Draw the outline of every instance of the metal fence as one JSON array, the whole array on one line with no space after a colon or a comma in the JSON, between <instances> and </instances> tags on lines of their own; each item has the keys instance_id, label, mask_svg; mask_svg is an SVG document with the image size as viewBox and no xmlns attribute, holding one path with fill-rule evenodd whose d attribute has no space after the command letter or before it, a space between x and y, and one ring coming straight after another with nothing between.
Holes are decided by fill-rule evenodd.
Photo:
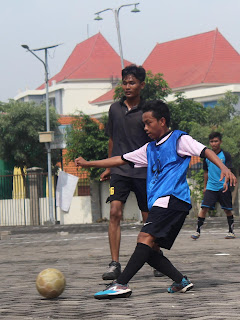
<instances>
[{"instance_id":1,"label":"metal fence","mask_svg":"<svg viewBox=\"0 0 240 320\"><path fill-rule=\"evenodd\" d=\"M50 221L49 212L49 205L47 173L29 172L23 176L21 174L17 175L0 175L0 226L40 225L44 225ZM88 174L79 171L77 174L79 178L78 184L74 194L74 196L90 196L90 180ZM199 158L191 160L187 176L190 188L196 192L199 187L198 183L194 178L196 173L202 169L202 163ZM57 219L56 214L55 193L57 182L57 176L53 176L52 186L53 202L53 211L55 222ZM235 214L239 215L239 201L237 196L234 206Z\"/></svg>"},{"instance_id":2,"label":"metal fence","mask_svg":"<svg viewBox=\"0 0 240 320\"><path fill-rule=\"evenodd\" d=\"M48 192L47 173L29 172L23 176L21 174L17 175L0 175L0 226L34 225L44 225L50 220L49 213L49 201ZM81 196L90 195L89 178L79 172L79 181L75 193L76 196ZM57 176L53 176L52 190L52 194L55 195L57 181ZM56 221L56 213L55 196L53 198L53 210L54 218Z\"/></svg>"}]
</instances>

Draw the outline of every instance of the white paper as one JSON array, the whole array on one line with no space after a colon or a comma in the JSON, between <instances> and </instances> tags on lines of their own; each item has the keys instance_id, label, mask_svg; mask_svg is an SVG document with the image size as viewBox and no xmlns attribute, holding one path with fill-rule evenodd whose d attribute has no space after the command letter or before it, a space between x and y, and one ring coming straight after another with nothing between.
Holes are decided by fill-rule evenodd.
<instances>
[{"instance_id":1,"label":"white paper","mask_svg":"<svg viewBox=\"0 0 240 320\"><path fill-rule=\"evenodd\" d=\"M63 171L60 171L58 178L56 189L56 206L60 207L63 211L67 212L69 211L74 192L76 188L77 184L79 178L73 175L67 173Z\"/></svg>"}]
</instances>

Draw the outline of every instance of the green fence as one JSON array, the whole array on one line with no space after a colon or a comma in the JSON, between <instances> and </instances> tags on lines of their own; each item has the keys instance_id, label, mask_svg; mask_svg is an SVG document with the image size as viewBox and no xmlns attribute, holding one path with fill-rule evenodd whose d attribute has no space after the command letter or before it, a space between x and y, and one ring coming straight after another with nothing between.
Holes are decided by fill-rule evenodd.
<instances>
[{"instance_id":1,"label":"green fence","mask_svg":"<svg viewBox=\"0 0 240 320\"><path fill-rule=\"evenodd\" d=\"M10 199L12 198L13 184L13 173L14 167L12 163L10 162L6 162L2 160L0 160L0 199ZM9 178L7 179L2 177L9 176Z\"/></svg>"}]
</instances>

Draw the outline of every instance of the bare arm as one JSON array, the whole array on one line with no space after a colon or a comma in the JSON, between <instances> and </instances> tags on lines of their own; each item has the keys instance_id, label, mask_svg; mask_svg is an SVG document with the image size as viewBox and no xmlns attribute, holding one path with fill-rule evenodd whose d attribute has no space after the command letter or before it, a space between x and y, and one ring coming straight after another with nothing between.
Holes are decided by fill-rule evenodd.
<instances>
[{"instance_id":1,"label":"bare arm","mask_svg":"<svg viewBox=\"0 0 240 320\"><path fill-rule=\"evenodd\" d=\"M79 157L75 159L75 164L76 166L80 166L84 168L93 167L102 168L106 168L115 167L123 165L127 163L126 161L122 160L121 156L118 156L114 157L101 160L91 161L86 161L84 158L80 157Z\"/></svg>"},{"instance_id":2,"label":"bare arm","mask_svg":"<svg viewBox=\"0 0 240 320\"><path fill-rule=\"evenodd\" d=\"M113 142L112 138L110 136L108 146L108 157L110 158L112 156Z\"/></svg>"},{"instance_id":3,"label":"bare arm","mask_svg":"<svg viewBox=\"0 0 240 320\"><path fill-rule=\"evenodd\" d=\"M105 181L110 179L110 168L106 168L106 169L100 176L100 181ZM108 149L108 157L111 158L112 154L113 145L113 141L111 137L109 138Z\"/></svg>"},{"instance_id":4,"label":"bare arm","mask_svg":"<svg viewBox=\"0 0 240 320\"><path fill-rule=\"evenodd\" d=\"M224 192L227 191L228 187L228 181L230 185L231 186L235 186L237 181L236 177L235 176L222 162L219 158L212 150L208 149L206 149L205 152L205 156L213 163L218 166L221 170L220 181L225 177L224 188Z\"/></svg>"}]
</instances>

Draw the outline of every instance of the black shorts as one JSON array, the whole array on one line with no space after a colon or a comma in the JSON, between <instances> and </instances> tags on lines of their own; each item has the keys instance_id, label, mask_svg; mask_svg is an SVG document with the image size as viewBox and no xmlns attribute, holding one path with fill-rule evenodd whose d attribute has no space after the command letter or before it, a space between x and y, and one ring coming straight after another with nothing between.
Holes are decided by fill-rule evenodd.
<instances>
[{"instance_id":1,"label":"black shorts","mask_svg":"<svg viewBox=\"0 0 240 320\"><path fill-rule=\"evenodd\" d=\"M111 174L110 185L110 196L109 198L110 202L117 200L122 202L125 203L129 195L130 191L132 191L135 193L139 209L144 212L148 212L147 200L146 187L146 179L128 177L115 174Z\"/></svg>"},{"instance_id":2,"label":"black shorts","mask_svg":"<svg viewBox=\"0 0 240 320\"><path fill-rule=\"evenodd\" d=\"M187 211L179 211L167 208L156 207L152 207L148 215L148 217L141 230L143 232L150 234L156 238L155 242L161 247L170 250L174 242L184 223L185 219L189 212Z\"/></svg>"},{"instance_id":3,"label":"black shorts","mask_svg":"<svg viewBox=\"0 0 240 320\"><path fill-rule=\"evenodd\" d=\"M227 210L231 211L232 209L232 198L231 191L229 189L225 192L222 192L222 190L216 191L207 190L205 191L203 200L201 206L202 208L207 207L205 208L215 209L215 206L216 202L219 202L221 206L221 208Z\"/></svg>"}]
</instances>

